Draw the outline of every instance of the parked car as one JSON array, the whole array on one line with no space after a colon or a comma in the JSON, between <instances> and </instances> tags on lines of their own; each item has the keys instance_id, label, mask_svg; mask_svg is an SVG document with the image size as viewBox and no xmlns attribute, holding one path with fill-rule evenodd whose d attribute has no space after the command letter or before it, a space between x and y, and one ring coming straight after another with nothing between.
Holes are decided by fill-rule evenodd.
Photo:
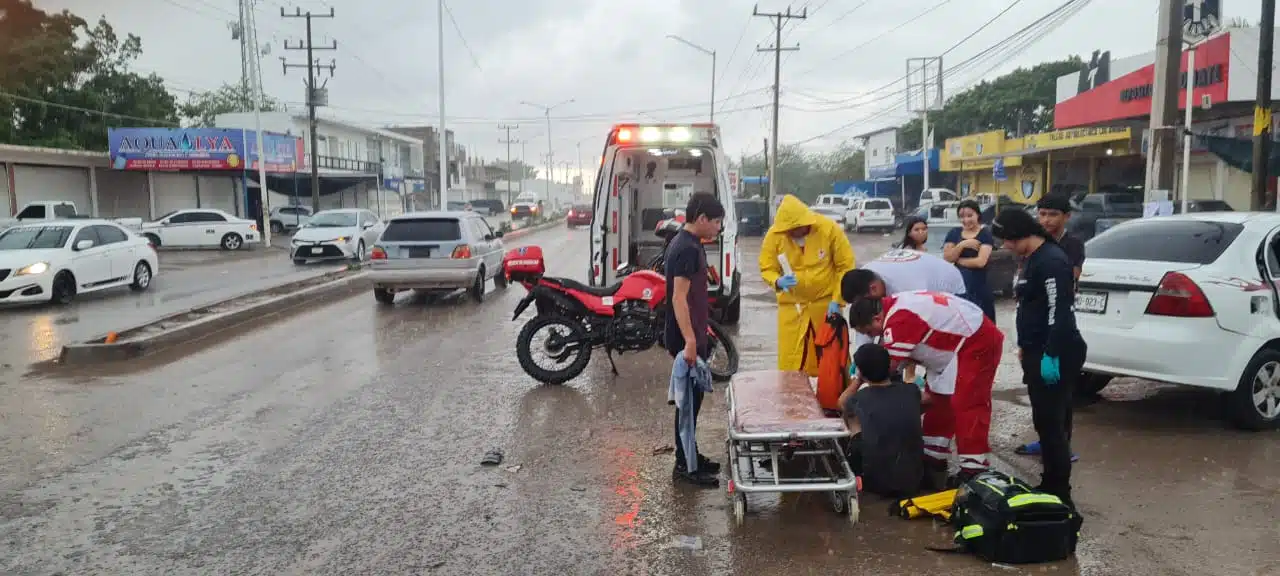
<instances>
[{"instance_id":1,"label":"parked car","mask_svg":"<svg viewBox=\"0 0 1280 576\"><path fill-rule=\"evenodd\" d=\"M567 213L566 218L566 223L567 227L572 228L576 226L590 226L593 215L593 207L589 204L578 204L571 207Z\"/></svg>"},{"instance_id":2,"label":"parked car","mask_svg":"<svg viewBox=\"0 0 1280 576\"><path fill-rule=\"evenodd\" d=\"M473 211L473 207L470 202L460 201L447 201L447 207L449 211Z\"/></svg>"},{"instance_id":3,"label":"parked car","mask_svg":"<svg viewBox=\"0 0 1280 576\"><path fill-rule=\"evenodd\" d=\"M1102 192L1104 193L1080 194L1072 198L1073 212L1067 226L1068 232L1085 241L1121 222L1143 217L1143 205L1141 197L1137 194L1128 192Z\"/></svg>"},{"instance_id":4,"label":"parked car","mask_svg":"<svg viewBox=\"0 0 1280 576\"><path fill-rule=\"evenodd\" d=\"M1188 200L1188 213L1207 212L1230 212L1235 210L1225 201L1221 200ZM1180 214L1182 211L1181 201L1174 201L1174 214Z\"/></svg>"},{"instance_id":5,"label":"parked car","mask_svg":"<svg viewBox=\"0 0 1280 576\"><path fill-rule=\"evenodd\" d=\"M289 230L296 230L306 225L312 215L311 209L303 206L282 206L272 208L270 212L269 223L272 233L279 234Z\"/></svg>"},{"instance_id":6,"label":"parked car","mask_svg":"<svg viewBox=\"0 0 1280 576\"><path fill-rule=\"evenodd\" d=\"M400 215L389 219L371 254L370 274L376 301L383 304L392 304L397 292L411 290L436 293L467 289L474 300L483 301L487 279L493 278L498 287L505 287L506 279L501 270L503 253L502 232L493 230L483 218L473 212L449 211L445 212L419 212Z\"/></svg>"},{"instance_id":7,"label":"parked car","mask_svg":"<svg viewBox=\"0 0 1280 576\"><path fill-rule=\"evenodd\" d=\"M498 199L477 199L471 201L473 210L480 212L485 216L503 214L506 209L502 201Z\"/></svg>"},{"instance_id":8,"label":"parked car","mask_svg":"<svg viewBox=\"0 0 1280 576\"><path fill-rule=\"evenodd\" d=\"M1126 221L1107 230L1085 244L1087 253L1075 302L1077 323L1088 346L1083 391L1098 392L1114 377L1133 377L1225 392L1228 416L1236 426L1253 430L1280 428L1280 304L1280 213L1205 212Z\"/></svg>"},{"instance_id":9,"label":"parked car","mask_svg":"<svg viewBox=\"0 0 1280 576\"><path fill-rule=\"evenodd\" d=\"M71 219L83 219L92 217L80 213L73 202L65 201L37 201L26 203L14 218L0 220L0 232L15 225ZM106 219L131 230L138 230L141 226L142 218L116 218L114 219Z\"/></svg>"},{"instance_id":10,"label":"parked car","mask_svg":"<svg viewBox=\"0 0 1280 576\"><path fill-rule=\"evenodd\" d=\"M142 235L156 247L220 248L224 250L240 250L249 244L258 243L261 239L256 222L238 217L217 209L186 209L170 212L152 222L144 223L141 227Z\"/></svg>"},{"instance_id":11,"label":"parked car","mask_svg":"<svg viewBox=\"0 0 1280 576\"><path fill-rule=\"evenodd\" d=\"M374 245L384 229L384 225L374 213L365 209L337 209L318 212L301 228L293 235L290 247L290 257L296 265L313 260L350 259L359 262L366 259L369 247Z\"/></svg>"},{"instance_id":12,"label":"parked car","mask_svg":"<svg viewBox=\"0 0 1280 576\"><path fill-rule=\"evenodd\" d=\"M24 224L12 227L0 234L0 303L45 302L64 304L72 302L78 294L95 292L127 286L137 292L148 289L159 268L156 253L146 240L114 222L100 219L84 219Z\"/></svg>"},{"instance_id":13,"label":"parked car","mask_svg":"<svg viewBox=\"0 0 1280 576\"><path fill-rule=\"evenodd\" d=\"M849 196L832 194L824 194L817 197L814 202L810 206L811 210L832 219L841 226L847 228L847 214L855 199L853 196Z\"/></svg>"},{"instance_id":14,"label":"parked car","mask_svg":"<svg viewBox=\"0 0 1280 576\"><path fill-rule=\"evenodd\" d=\"M739 235L750 236L763 236L767 231L770 225L768 203L763 199L740 199L735 202L736 212L739 219L738 229Z\"/></svg>"},{"instance_id":15,"label":"parked car","mask_svg":"<svg viewBox=\"0 0 1280 576\"><path fill-rule=\"evenodd\" d=\"M851 205L846 218L846 227L857 233L865 229L874 229L888 232L896 229L897 221L892 204L888 199L878 198L856 199Z\"/></svg>"}]
</instances>

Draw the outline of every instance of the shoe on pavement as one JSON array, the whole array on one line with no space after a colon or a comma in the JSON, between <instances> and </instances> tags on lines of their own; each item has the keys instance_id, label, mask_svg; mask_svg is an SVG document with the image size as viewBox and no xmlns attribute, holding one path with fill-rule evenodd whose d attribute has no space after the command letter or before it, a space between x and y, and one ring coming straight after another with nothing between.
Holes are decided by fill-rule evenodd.
<instances>
[{"instance_id":1,"label":"shoe on pavement","mask_svg":"<svg viewBox=\"0 0 1280 576\"><path fill-rule=\"evenodd\" d=\"M1041 446L1039 441L1035 441L1019 446L1015 450L1015 454L1026 456L1036 456L1042 454ZM1073 462L1077 462L1081 458L1073 452L1071 460Z\"/></svg>"},{"instance_id":2,"label":"shoe on pavement","mask_svg":"<svg viewBox=\"0 0 1280 576\"><path fill-rule=\"evenodd\" d=\"M717 462L701 454L697 455L698 469L699 472L706 472L714 475L719 473L721 469L721 465ZM682 471L686 469L685 462L682 460L676 463L676 468Z\"/></svg>"},{"instance_id":3,"label":"shoe on pavement","mask_svg":"<svg viewBox=\"0 0 1280 576\"><path fill-rule=\"evenodd\" d=\"M719 480L715 475L705 471L699 471L690 473L677 467L673 471L672 476L674 482L681 482L699 487L710 488L714 488L719 486Z\"/></svg>"}]
</instances>

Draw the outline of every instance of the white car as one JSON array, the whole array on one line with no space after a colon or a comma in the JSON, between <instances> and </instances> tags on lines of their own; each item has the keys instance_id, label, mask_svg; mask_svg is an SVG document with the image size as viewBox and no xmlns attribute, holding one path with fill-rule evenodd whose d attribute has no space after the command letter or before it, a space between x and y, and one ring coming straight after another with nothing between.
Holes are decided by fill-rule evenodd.
<instances>
[{"instance_id":1,"label":"white car","mask_svg":"<svg viewBox=\"0 0 1280 576\"><path fill-rule=\"evenodd\" d=\"M886 231L893 231L896 227L896 221L892 204L888 199L878 198L855 199L846 216L847 227L856 232L860 232L864 229L876 229Z\"/></svg>"},{"instance_id":2,"label":"white car","mask_svg":"<svg viewBox=\"0 0 1280 576\"><path fill-rule=\"evenodd\" d=\"M1101 390L1113 376L1141 378L1227 392L1230 418L1238 427L1256 430L1280 427L1280 292L1280 213L1207 212L1124 221L1089 241L1075 302L1076 318L1088 348L1083 387L1087 392Z\"/></svg>"},{"instance_id":3,"label":"white car","mask_svg":"<svg viewBox=\"0 0 1280 576\"><path fill-rule=\"evenodd\" d=\"M209 248L216 247L226 250L239 250L250 244L261 242L261 237L256 222L238 217L218 209L186 209L171 212L152 222L144 223L141 227L141 234L157 247Z\"/></svg>"},{"instance_id":4,"label":"white car","mask_svg":"<svg viewBox=\"0 0 1280 576\"><path fill-rule=\"evenodd\" d=\"M823 194L816 198L810 209L835 221L842 227L846 227L846 217L849 210L855 200L855 197L842 195L828 194Z\"/></svg>"},{"instance_id":5,"label":"white car","mask_svg":"<svg viewBox=\"0 0 1280 576\"><path fill-rule=\"evenodd\" d=\"M15 226L0 234L0 303L52 302L56 304L68 304L79 294L127 286L136 291L146 291L158 271L158 260L154 250L147 240L110 221L95 219L50 222Z\"/></svg>"},{"instance_id":6,"label":"white car","mask_svg":"<svg viewBox=\"0 0 1280 576\"><path fill-rule=\"evenodd\" d=\"M294 230L302 227L308 222L312 214L311 208L301 206L279 206L271 209L270 214L269 223L272 233L277 234L281 234L288 230Z\"/></svg>"},{"instance_id":7,"label":"white car","mask_svg":"<svg viewBox=\"0 0 1280 576\"><path fill-rule=\"evenodd\" d=\"M359 261L364 261L386 226L373 212L363 209L336 209L318 212L293 235L290 248L290 256L295 264L302 264L309 260L332 259L349 259Z\"/></svg>"}]
</instances>

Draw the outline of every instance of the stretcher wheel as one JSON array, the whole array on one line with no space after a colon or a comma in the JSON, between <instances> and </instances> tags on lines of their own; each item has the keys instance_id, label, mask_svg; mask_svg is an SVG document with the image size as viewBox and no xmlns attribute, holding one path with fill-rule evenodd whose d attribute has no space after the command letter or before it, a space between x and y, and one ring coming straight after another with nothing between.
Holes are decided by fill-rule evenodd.
<instances>
[{"instance_id":1,"label":"stretcher wheel","mask_svg":"<svg viewBox=\"0 0 1280 576\"><path fill-rule=\"evenodd\" d=\"M740 526L744 523L746 514L746 494L743 492L735 492L733 495L733 512L736 525Z\"/></svg>"},{"instance_id":2,"label":"stretcher wheel","mask_svg":"<svg viewBox=\"0 0 1280 576\"><path fill-rule=\"evenodd\" d=\"M844 514L847 510L847 505L849 501L849 493L842 491L833 491L828 493L833 511L837 514Z\"/></svg>"}]
</instances>

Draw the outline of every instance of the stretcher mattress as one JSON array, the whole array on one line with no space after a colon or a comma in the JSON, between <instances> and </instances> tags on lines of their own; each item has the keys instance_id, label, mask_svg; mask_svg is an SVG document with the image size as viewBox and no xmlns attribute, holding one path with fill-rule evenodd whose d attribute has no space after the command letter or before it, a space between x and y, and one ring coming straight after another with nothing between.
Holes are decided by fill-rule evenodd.
<instances>
[{"instance_id":1,"label":"stretcher mattress","mask_svg":"<svg viewBox=\"0 0 1280 576\"><path fill-rule=\"evenodd\" d=\"M842 418L826 418L816 398L808 376L802 372L787 372L774 370L740 372L733 377L730 383L733 400L733 426L738 433L757 434L849 433Z\"/></svg>"}]
</instances>

